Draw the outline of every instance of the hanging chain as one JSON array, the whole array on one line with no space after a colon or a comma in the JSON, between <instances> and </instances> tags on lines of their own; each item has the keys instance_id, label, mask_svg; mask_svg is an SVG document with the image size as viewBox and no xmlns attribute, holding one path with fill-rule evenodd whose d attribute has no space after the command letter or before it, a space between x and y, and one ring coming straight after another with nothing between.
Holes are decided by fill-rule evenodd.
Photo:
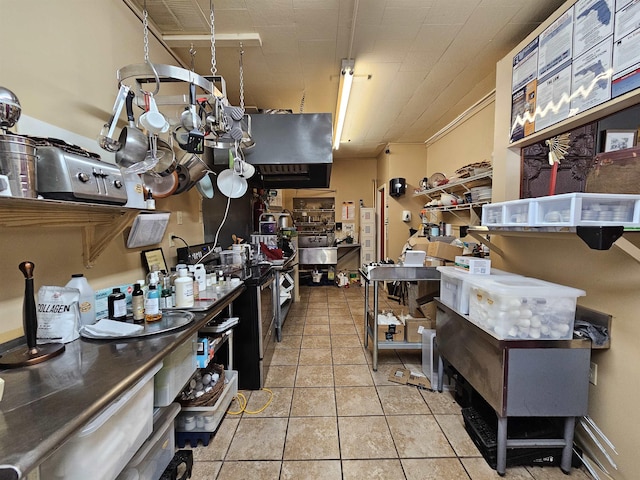
<instances>
[{"instance_id":1,"label":"hanging chain","mask_svg":"<svg viewBox=\"0 0 640 480\"><path fill-rule=\"evenodd\" d=\"M303 91L300 103L299 113L302 114L304 110L304 105L306 97L306 91L303 90Z\"/></svg>"},{"instance_id":2,"label":"hanging chain","mask_svg":"<svg viewBox=\"0 0 640 480\"><path fill-rule=\"evenodd\" d=\"M217 72L216 60L215 51L215 36L214 17L214 13L213 0L210 0L210 17L211 39L211 72L212 76L215 76Z\"/></svg>"},{"instance_id":3,"label":"hanging chain","mask_svg":"<svg viewBox=\"0 0 640 480\"><path fill-rule=\"evenodd\" d=\"M243 56L244 52L243 47L241 42L240 45L240 54L239 69L240 91L240 107L244 113L245 100L244 102L244 86L243 63Z\"/></svg>"},{"instance_id":4,"label":"hanging chain","mask_svg":"<svg viewBox=\"0 0 640 480\"><path fill-rule=\"evenodd\" d=\"M149 50L148 27L148 14L146 6L146 1L144 2L143 17L143 29L144 51L144 59L147 64L149 61Z\"/></svg>"},{"instance_id":5,"label":"hanging chain","mask_svg":"<svg viewBox=\"0 0 640 480\"><path fill-rule=\"evenodd\" d=\"M192 44L191 42L189 52L191 59L191 71L194 72L195 70L195 56L197 52L196 51L194 48L193 42Z\"/></svg>"}]
</instances>

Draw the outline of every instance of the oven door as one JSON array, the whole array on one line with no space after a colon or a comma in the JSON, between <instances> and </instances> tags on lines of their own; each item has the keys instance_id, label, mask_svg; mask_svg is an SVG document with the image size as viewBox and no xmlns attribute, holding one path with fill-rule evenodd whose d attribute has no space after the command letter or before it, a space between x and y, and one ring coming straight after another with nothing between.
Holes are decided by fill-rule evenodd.
<instances>
[{"instance_id":1,"label":"oven door","mask_svg":"<svg viewBox=\"0 0 640 480\"><path fill-rule=\"evenodd\" d=\"M259 304L260 338L260 356L262 360L261 379L261 385L264 385L264 383L275 346L274 336L275 332L274 285L274 278L271 272L267 279L259 286Z\"/></svg>"}]
</instances>

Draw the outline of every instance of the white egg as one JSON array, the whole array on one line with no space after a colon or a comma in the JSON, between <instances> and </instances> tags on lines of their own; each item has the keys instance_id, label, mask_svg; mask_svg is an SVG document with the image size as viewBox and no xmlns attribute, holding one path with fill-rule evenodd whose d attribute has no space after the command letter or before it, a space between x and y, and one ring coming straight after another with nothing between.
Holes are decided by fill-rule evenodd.
<instances>
[{"instance_id":1,"label":"white egg","mask_svg":"<svg viewBox=\"0 0 640 480\"><path fill-rule=\"evenodd\" d=\"M209 373L205 373L202 378L202 382L204 385L208 385L210 384L212 380L212 375Z\"/></svg>"},{"instance_id":2,"label":"white egg","mask_svg":"<svg viewBox=\"0 0 640 480\"><path fill-rule=\"evenodd\" d=\"M548 336L549 335L551 330L549 326L547 325L542 325L540 328L541 334Z\"/></svg>"},{"instance_id":3,"label":"white egg","mask_svg":"<svg viewBox=\"0 0 640 480\"><path fill-rule=\"evenodd\" d=\"M559 339L561 336L562 338L562 333L557 330L550 330L549 335L550 337L554 339Z\"/></svg>"},{"instance_id":4,"label":"white egg","mask_svg":"<svg viewBox=\"0 0 640 480\"><path fill-rule=\"evenodd\" d=\"M555 330L559 332L563 335L565 335L569 332L570 328L569 325L565 324L555 324Z\"/></svg>"},{"instance_id":5,"label":"white egg","mask_svg":"<svg viewBox=\"0 0 640 480\"><path fill-rule=\"evenodd\" d=\"M539 328L530 328L529 332L529 336L534 339L539 339L541 335L540 330Z\"/></svg>"},{"instance_id":6,"label":"white egg","mask_svg":"<svg viewBox=\"0 0 640 480\"><path fill-rule=\"evenodd\" d=\"M521 307L520 310L520 317L523 318L531 318L533 315L533 313L531 309L527 307Z\"/></svg>"},{"instance_id":7,"label":"white egg","mask_svg":"<svg viewBox=\"0 0 640 480\"><path fill-rule=\"evenodd\" d=\"M519 308L521 305L521 300L516 298L510 298L509 300L509 304L510 308Z\"/></svg>"},{"instance_id":8,"label":"white egg","mask_svg":"<svg viewBox=\"0 0 640 480\"><path fill-rule=\"evenodd\" d=\"M541 317L537 315L533 315L530 320L530 323L531 327L538 328L541 326Z\"/></svg>"},{"instance_id":9,"label":"white egg","mask_svg":"<svg viewBox=\"0 0 640 480\"><path fill-rule=\"evenodd\" d=\"M213 375L212 373L212 381L214 384L218 381L219 377L219 374L218 373L214 373Z\"/></svg>"},{"instance_id":10,"label":"white egg","mask_svg":"<svg viewBox=\"0 0 640 480\"><path fill-rule=\"evenodd\" d=\"M518 322L518 326L522 328L529 328L531 325L531 321L527 318L520 318Z\"/></svg>"},{"instance_id":11,"label":"white egg","mask_svg":"<svg viewBox=\"0 0 640 480\"><path fill-rule=\"evenodd\" d=\"M514 326L510 328L508 332L508 336L512 337L516 337L518 333L518 328Z\"/></svg>"}]
</instances>

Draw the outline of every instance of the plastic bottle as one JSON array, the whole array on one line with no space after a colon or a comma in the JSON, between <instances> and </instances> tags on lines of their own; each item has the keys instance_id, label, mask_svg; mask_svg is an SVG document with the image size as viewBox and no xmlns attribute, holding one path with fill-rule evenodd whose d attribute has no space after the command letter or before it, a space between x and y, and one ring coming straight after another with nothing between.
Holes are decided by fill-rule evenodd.
<instances>
[{"instance_id":1,"label":"plastic bottle","mask_svg":"<svg viewBox=\"0 0 640 480\"><path fill-rule=\"evenodd\" d=\"M145 300L145 322L152 322L159 321L162 317L162 312L159 305L160 294L157 288L157 284L153 283L149 285L149 289Z\"/></svg>"},{"instance_id":2,"label":"plastic bottle","mask_svg":"<svg viewBox=\"0 0 640 480\"><path fill-rule=\"evenodd\" d=\"M150 210L155 210L156 208L155 200L152 195L152 191L148 189L148 192L146 200L146 208Z\"/></svg>"},{"instance_id":3,"label":"plastic bottle","mask_svg":"<svg viewBox=\"0 0 640 480\"><path fill-rule=\"evenodd\" d=\"M95 293L84 276L83 274L73 274L71 280L66 285L66 287L78 289L80 291L79 304L79 309L80 315L79 322L79 326L90 325L96 322Z\"/></svg>"},{"instance_id":4,"label":"plastic bottle","mask_svg":"<svg viewBox=\"0 0 640 480\"><path fill-rule=\"evenodd\" d=\"M173 308L174 304L172 293L171 284L169 276L165 276L163 280L162 288L160 292L160 308Z\"/></svg>"},{"instance_id":5,"label":"plastic bottle","mask_svg":"<svg viewBox=\"0 0 640 480\"><path fill-rule=\"evenodd\" d=\"M137 324L140 323L144 323L145 319L145 298L144 293L139 283L134 283L134 289L132 293L132 304L133 322Z\"/></svg>"},{"instance_id":6,"label":"plastic bottle","mask_svg":"<svg viewBox=\"0 0 640 480\"><path fill-rule=\"evenodd\" d=\"M120 288L114 288L112 292L108 297L108 318L113 320L122 321L126 321L126 298L125 294L120 291Z\"/></svg>"},{"instance_id":7,"label":"plastic bottle","mask_svg":"<svg viewBox=\"0 0 640 480\"><path fill-rule=\"evenodd\" d=\"M178 277L174 280L175 292L175 307L180 308L186 308L194 306L194 293L193 289L194 285L193 279L189 276L188 271L184 268L178 269Z\"/></svg>"}]
</instances>

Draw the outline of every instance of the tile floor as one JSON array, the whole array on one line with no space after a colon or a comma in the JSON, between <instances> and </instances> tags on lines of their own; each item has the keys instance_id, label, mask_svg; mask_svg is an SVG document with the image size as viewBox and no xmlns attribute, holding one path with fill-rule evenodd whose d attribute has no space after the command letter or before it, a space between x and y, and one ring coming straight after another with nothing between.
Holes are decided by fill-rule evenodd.
<instances>
[{"instance_id":1,"label":"tile floor","mask_svg":"<svg viewBox=\"0 0 640 480\"><path fill-rule=\"evenodd\" d=\"M260 413L235 415L227 414L209 445L194 448L194 467L192 479L337 480L383 479L388 480L479 480L505 478L516 480L563 480L567 477L556 467L519 467L507 469L506 477L500 477L486 463L464 429L460 408L449 393L440 393L392 383L386 380L391 369L404 366L416 372L421 372L421 351L379 351L379 369L374 372L371 366L372 352L363 346L364 299L362 287L341 288L327 287L301 287L301 300L292 306L283 330L283 341L277 344L265 386L273 392L272 403ZM259 411L270 395L264 391L242 391L248 400L246 411ZM590 478L581 470L573 469L569 478L584 480ZM399 304L391 302L384 306L380 308L393 308L399 313ZM235 399L229 411L238 411Z\"/></svg>"}]
</instances>

